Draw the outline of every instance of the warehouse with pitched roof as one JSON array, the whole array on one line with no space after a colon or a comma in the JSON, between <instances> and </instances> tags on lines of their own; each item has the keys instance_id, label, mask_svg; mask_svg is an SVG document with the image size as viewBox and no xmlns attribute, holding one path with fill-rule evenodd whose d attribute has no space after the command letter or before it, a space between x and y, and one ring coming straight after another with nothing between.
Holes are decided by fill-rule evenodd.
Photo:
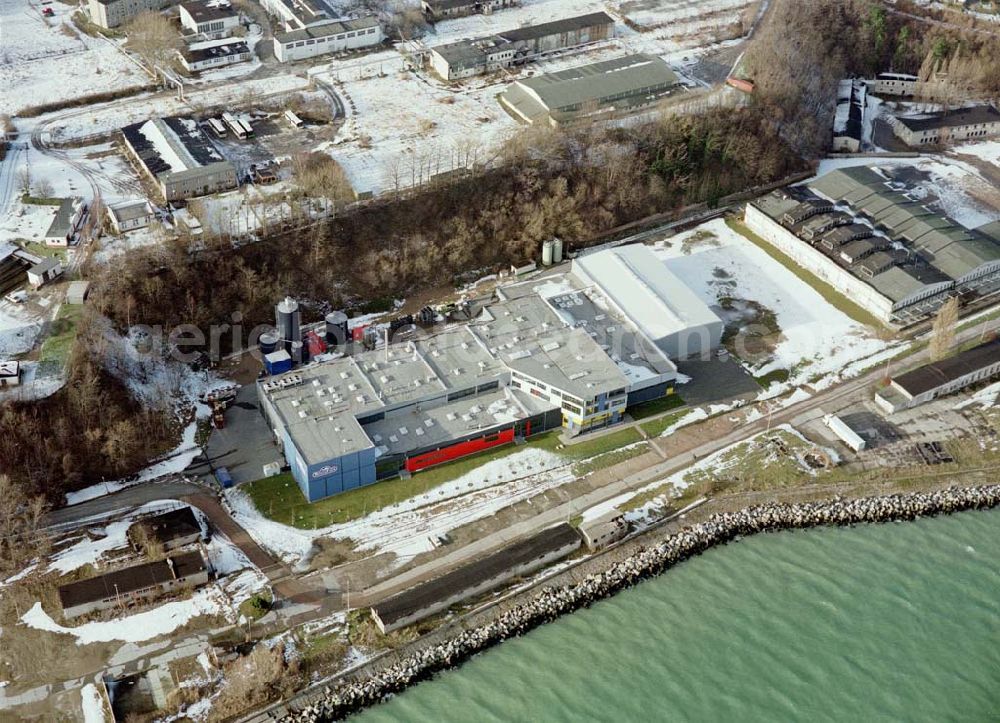
<instances>
[{"instance_id":1,"label":"warehouse with pitched roof","mask_svg":"<svg viewBox=\"0 0 1000 723\"><path fill-rule=\"evenodd\" d=\"M676 91L680 85L679 79L667 63L658 57L646 54L636 54L519 80L509 86L499 97L501 104L517 118L529 124L544 122L556 125L599 112L607 113L629 111L650 105Z\"/></svg>"}]
</instances>

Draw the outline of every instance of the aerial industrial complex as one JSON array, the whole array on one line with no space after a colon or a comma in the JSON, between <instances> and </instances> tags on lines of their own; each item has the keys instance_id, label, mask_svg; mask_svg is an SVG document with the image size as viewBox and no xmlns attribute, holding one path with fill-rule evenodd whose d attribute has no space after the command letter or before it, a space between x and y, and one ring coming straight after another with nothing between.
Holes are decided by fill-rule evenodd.
<instances>
[{"instance_id":1,"label":"aerial industrial complex","mask_svg":"<svg viewBox=\"0 0 1000 723\"><path fill-rule=\"evenodd\" d=\"M995 291L1000 281L1000 241L990 226L969 230L952 219L932 210L905 192L905 186L892 180L877 169L859 166L835 170L803 186L780 189L746 205L745 219L749 228L813 273L887 323L903 326L927 317L954 295L966 300Z\"/></svg>"},{"instance_id":2,"label":"aerial industrial complex","mask_svg":"<svg viewBox=\"0 0 1000 723\"><path fill-rule=\"evenodd\" d=\"M24 720L338 720L512 637L623 589L748 530L897 518L1000 504L994 477L1000 427L1000 166L997 54L982 10L959 23L959 3L858 3L734 0L81 0L0 3L4 88L0 104L0 480L9 499L6 536L52 544L5 546L0 557L0 718ZM595 717L587 696L560 695L561 717ZM528 709L489 700L488 718L516 718ZM590 655L586 667L595 681L620 662ZM865 53L866 78L842 70L844 56Z\"/></svg>"},{"instance_id":3,"label":"aerial industrial complex","mask_svg":"<svg viewBox=\"0 0 1000 723\"><path fill-rule=\"evenodd\" d=\"M569 273L547 278L543 285L528 281L498 288L495 296L472 305L469 322L435 324L377 348L354 351L339 344L347 335L338 316L327 322L326 339L350 353L272 376L258 383L262 409L306 498L312 501L398 474L408 474L449 460L560 427L573 435L619 423L628 406L671 394L677 374L673 359L708 355L718 345L723 325L717 316L660 263L647 246L637 245L607 250L574 260ZM278 308L278 329L289 348L302 349L294 305L284 302Z\"/></svg>"}]
</instances>

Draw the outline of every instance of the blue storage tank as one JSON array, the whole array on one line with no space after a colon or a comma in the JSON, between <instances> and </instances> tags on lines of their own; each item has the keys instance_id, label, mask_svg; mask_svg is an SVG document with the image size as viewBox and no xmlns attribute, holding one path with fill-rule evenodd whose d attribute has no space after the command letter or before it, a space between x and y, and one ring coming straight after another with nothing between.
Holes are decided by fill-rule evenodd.
<instances>
[{"instance_id":1,"label":"blue storage tank","mask_svg":"<svg viewBox=\"0 0 1000 723\"><path fill-rule=\"evenodd\" d=\"M264 366L267 373L272 376L286 372L291 371L293 365L291 356L284 349L280 349L264 356Z\"/></svg>"},{"instance_id":2,"label":"blue storage tank","mask_svg":"<svg viewBox=\"0 0 1000 723\"><path fill-rule=\"evenodd\" d=\"M259 346L261 354L265 356L272 353L277 350L280 343L280 338L276 332L265 332L259 336Z\"/></svg>"},{"instance_id":3,"label":"blue storage tank","mask_svg":"<svg viewBox=\"0 0 1000 723\"><path fill-rule=\"evenodd\" d=\"M224 488L229 488L233 487L234 483L233 479L227 468L221 467L215 470L215 475L220 485Z\"/></svg>"}]
</instances>

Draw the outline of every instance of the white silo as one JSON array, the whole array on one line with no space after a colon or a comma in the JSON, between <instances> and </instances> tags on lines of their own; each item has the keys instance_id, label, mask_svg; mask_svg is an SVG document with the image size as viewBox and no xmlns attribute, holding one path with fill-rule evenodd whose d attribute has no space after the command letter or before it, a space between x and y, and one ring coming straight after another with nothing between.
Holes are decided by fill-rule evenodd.
<instances>
[{"instance_id":1,"label":"white silo","mask_svg":"<svg viewBox=\"0 0 1000 723\"><path fill-rule=\"evenodd\" d=\"M292 341L301 342L301 322L298 302L287 296L283 301L279 302L276 306L276 325L278 333L282 340L287 344Z\"/></svg>"},{"instance_id":2,"label":"white silo","mask_svg":"<svg viewBox=\"0 0 1000 723\"><path fill-rule=\"evenodd\" d=\"M554 244L552 240L548 240L542 243L542 266L552 266L553 261Z\"/></svg>"}]
</instances>

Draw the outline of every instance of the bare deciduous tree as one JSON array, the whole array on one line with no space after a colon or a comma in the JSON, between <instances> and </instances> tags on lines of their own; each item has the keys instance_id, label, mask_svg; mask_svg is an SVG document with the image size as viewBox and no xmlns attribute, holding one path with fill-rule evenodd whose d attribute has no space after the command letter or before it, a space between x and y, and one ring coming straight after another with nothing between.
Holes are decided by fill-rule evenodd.
<instances>
[{"instance_id":1,"label":"bare deciduous tree","mask_svg":"<svg viewBox=\"0 0 1000 723\"><path fill-rule=\"evenodd\" d=\"M944 358L952 353L955 340L955 329L958 318L958 298L950 298L941 308L935 317L932 329L929 349L931 358L936 361Z\"/></svg>"},{"instance_id":2,"label":"bare deciduous tree","mask_svg":"<svg viewBox=\"0 0 1000 723\"><path fill-rule=\"evenodd\" d=\"M29 497L21 486L16 484L6 475L0 475L0 577L6 577L21 570L30 559L45 554L48 544L47 538L42 532L42 519L47 507L41 497Z\"/></svg>"},{"instance_id":3,"label":"bare deciduous tree","mask_svg":"<svg viewBox=\"0 0 1000 723\"><path fill-rule=\"evenodd\" d=\"M181 41L178 33L167 18L159 13L150 11L141 13L133 18L129 23L127 29L128 40L126 46L150 66L165 68L173 67L176 59L176 51L180 46Z\"/></svg>"}]
</instances>

